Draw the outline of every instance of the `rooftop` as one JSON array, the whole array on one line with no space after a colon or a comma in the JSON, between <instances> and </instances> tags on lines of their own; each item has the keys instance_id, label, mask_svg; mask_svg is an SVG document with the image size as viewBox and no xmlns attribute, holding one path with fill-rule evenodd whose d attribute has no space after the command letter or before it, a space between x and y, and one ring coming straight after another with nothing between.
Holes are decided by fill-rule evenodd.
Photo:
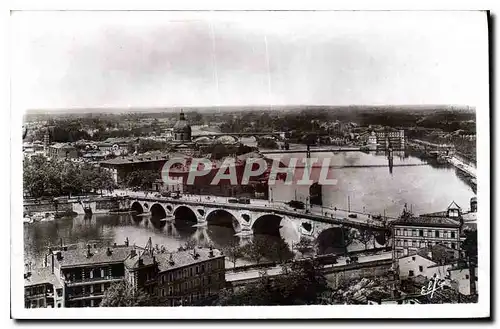
<instances>
[{"instance_id":1,"label":"rooftop","mask_svg":"<svg viewBox=\"0 0 500 329\"><path fill-rule=\"evenodd\" d=\"M401 218L393 222L394 225L409 226L417 226L438 227L443 227L460 228L460 222L447 217L429 216L423 215L418 217Z\"/></svg>"},{"instance_id":2,"label":"rooftop","mask_svg":"<svg viewBox=\"0 0 500 329\"><path fill-rule=\"evenodd\" d=\"M31 286L42 284L52 284L58 287L62 285L60 283L52 272L51 268L47 267L43 267L41 268L37 268L32 270L29 276L24 278L24 287Z\"/></svg>"},{"instance_id":3,"label":"rooftop","mask_svg":"<svg viewBox=\"0 0 500 329\"><path fill-rule=\"evenodd\" d=\"M112 263L123 262L130 256L130 251L134 249L134 246L117 246L115 247L109 247L111 252L108 253L108 247L104 247L90 248L90 255L88 255L88 248L83 248L69 249L65 251L61 250L62 259L56 261L61 265L61 268L87 265L92 264ZM57 251L53 252L57 254Z\"/></svg>"},{"instance_id":4,"label":"rooftop","mask_svg":"<svg viewBox=\"0 0 500 329\"><path fill-rule=\"evenodd\" d=\"M145 153L136 155L116 157L116 158L106 160L99 163L103 164L116 165L120 165L134 163L142 163L160 161L165 161L169 159L176 158L186 158L189 157L181 153L169 153L162 151L153 151Z\"/></svg>"},{"instance_id":5,"label":"rooftop","mask_svg":"<svg viewBox=\"0 0 500 329\"><path fill-rule=\"evenodd\" d=\"M74 147L66 143L56 143L49 146L49 147L53 148L62 149L73 149Z\"/></svg>"},{"instance_id":6,"label":"rooftop","mask_svg":"<svg viewBox=\"0 0 500 329\"><path fill-rule=\"evenodd\" d=\"M211 259L223 256L222 252L216 249L213 249L213 257L210 257L210 248L197 248L193 249L184 251L180 251L172 253L160 253L156 254L156 260L158 263L158 267L160 272L169 271L173 269L179 268ZM198 257L195 258L193 254L195 250Z\"/></svg>"}]
</instances>

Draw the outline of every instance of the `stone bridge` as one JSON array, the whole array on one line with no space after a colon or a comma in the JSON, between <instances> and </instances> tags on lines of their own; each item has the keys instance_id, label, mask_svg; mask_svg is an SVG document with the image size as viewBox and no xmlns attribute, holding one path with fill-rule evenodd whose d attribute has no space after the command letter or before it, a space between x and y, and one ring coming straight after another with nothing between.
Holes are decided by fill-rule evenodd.
<instances>
[{"instance_id":1,"label":"stone bridge","mask_svg":"<svg viewBox=\"0 0 500 329\"><path fill-rule=\"evenodd\" d=\"M353 228L358 229L368 229L380 232L382 236L389 229L379 222L374 221L370 222L356 221L349 218L341 218L329 217L318 214L306 213L281 206L269 204L236 204L211 201L188 200L153 197L130 197L125 200L130 209L138 214L149 213L151 220L170 222L181 222L196 227L203 227L220 220L221 214L230 219L217 225L232 226L237 236L250 236L254 234L260 234L279 235L280 228L284 225L292 228L298 240L302 237L315 240L324 232L333 229Z\"/></svg>"},{"instance_id":2,"label":"stone bridge","mask_svg":"<svg viewBox=\"0 0 500 329\"><path fill-rule=\"evenodd\" d=\"M206 138L210 140L215 140L224 137L228 136L233 138L236 143L243 137L253 137L257 139L264 137L267 138L271 138L281 140L285 139L285 132L269 132L265 133L261 132L247 132L245 133L201 133L193 137L193 141L199 141Z\"/></svg>"}]
</instances>

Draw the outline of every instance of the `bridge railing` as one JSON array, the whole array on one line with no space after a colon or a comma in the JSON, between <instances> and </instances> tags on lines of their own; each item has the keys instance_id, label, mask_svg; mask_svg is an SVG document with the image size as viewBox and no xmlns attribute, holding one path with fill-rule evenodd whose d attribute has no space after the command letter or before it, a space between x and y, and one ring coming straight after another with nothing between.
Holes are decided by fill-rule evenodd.
<instances>
[{"instance_id":1,"label":"bridge railing","mask_svg":"<svg viewBox=\"0 0 500 329\"><path fill-rule=\"evenodd\" d=\"M133 196L129 198L152 202L168 202L176 204L187 204L199 206L213 206L215 205L222 208L239 210L242 209L267 212L271 211L280 214L310 219L315 221L338 225L347 224L351 226L370 227L375 228L385 229L386 227L383 222L375 219L367 219L369 220L350 218L348 216L342 217L332 215L334 214L327 215L309 211L304 210L290 209L290 207L283 204L276 207L273 202L272 204L264 204L260 205L249 203L251 204L236 204L221 202L215 199L210 201L206 201L201 199L196 199L192 200L180 198L181 199L174 199L166 197L142 196Z\"/></svg>"}]
</instances>

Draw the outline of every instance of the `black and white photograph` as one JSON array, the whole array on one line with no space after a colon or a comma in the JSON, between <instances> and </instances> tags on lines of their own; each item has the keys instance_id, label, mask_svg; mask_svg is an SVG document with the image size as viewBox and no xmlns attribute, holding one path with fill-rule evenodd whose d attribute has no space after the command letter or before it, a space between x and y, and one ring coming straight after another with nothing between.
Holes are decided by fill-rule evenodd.
<instances>
[{"instance_id":1,"label":"black and white photograph","mask_svg":"<svg viewBox=\"0 0 500 329\"><path fill-rule=\"evenodd\" d=\"M12 169L11 309L15 318L253 318L477 317L490 316L490 201L488 11L26 11L11 11L11 158Z\"/></svg>"}]
</instances>

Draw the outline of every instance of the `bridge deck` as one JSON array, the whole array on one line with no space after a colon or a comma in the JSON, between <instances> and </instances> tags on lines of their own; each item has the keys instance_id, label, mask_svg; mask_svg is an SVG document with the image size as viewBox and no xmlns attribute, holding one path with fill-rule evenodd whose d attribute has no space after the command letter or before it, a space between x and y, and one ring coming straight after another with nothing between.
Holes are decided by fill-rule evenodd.
<instances>
[{"instance_id":1,"label":"bridge deck","mask_svg":"<svg viewBox=\"0 0 500 329\"><path fill-rule=\"evenodd\" d=\"M344 225L359 228L368 228L380 230L385 230L389 229L380 221L371 219L351 218L334 215L332 210L330 210L330 216L323 215L321 209L312 209L313 212L306 213L301 211L297 211L285 208L285 206L274 204L265 204L264 200L258 200L264 203L260 205L252 204L232 204L225 202L220 202L215 200L209 201L203 201L202 197L207 197L205 196L191 196L190 199L184 197L180 199L175 199L163 197L138 197L130 197L138 200L152 202L166 202L174 204L185 204L195 206L219 207L223 209L232 209L236 210L245 209L255 211L269 212L270 214L285 215L293 217L303 218L325 223L339 225ZM257 200L252 200L254 204Z\"/></svg>"}]
</instances>

